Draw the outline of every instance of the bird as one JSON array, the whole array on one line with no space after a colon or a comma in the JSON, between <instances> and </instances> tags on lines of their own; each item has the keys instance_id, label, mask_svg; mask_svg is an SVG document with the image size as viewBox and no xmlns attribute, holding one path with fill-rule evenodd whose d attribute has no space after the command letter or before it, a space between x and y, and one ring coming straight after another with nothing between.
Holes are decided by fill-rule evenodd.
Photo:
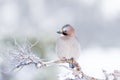
<instances>
[{"instance_id":1,"label":"bird","mask_svg":"<svg viewBox=\"0 0 120 80\"><path fill-rule=\"evenodd\" d=\"M75 29L69 24L67 24L65 25L61 28L62 29L56 32L59 34L61 34L59 38L57 39L56 44L56 52L58 56L58 58L62 60L63 59L68 59L71 60L69 59L73 60L73 58L76 62L78 58L79 60L81 50L79 41L78 40L76 36L76 34ZM72 68L76 67L75 66L74 64L70 63L69 62L69 67Z\"/></svg>"}]
</instances>

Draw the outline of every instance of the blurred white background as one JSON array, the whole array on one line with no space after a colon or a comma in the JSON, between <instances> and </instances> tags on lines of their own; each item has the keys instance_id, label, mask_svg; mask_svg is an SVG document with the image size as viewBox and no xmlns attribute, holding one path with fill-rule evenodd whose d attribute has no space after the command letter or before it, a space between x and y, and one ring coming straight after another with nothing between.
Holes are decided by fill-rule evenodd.
<instances>
[{"instance_id":1,"label":"blurred white background","mask_svg":"<svg viewBox=\"0 0 120 80\"><path fill-rule=\"evenodd\" d=\"M14 38L18 38L16 39L20 40L28 38L30 41L34 41L38 40L42 42L38 45L37 49L35 48L37 54L38 52L39 57L44 58L48 60L52 60L57 58L57 56L55 53L55 43L57 36L56 31L66 24L70 24L75 28L77 32L77 36L81 45L82 51L79 61L84 72L88 74L88 75L95 76L100 78L103 77L102 70L103 69L104 69L111 72L115 69L120 69L120 58L119 60L120 54L120 35L119 37L120 31L120 0L67 0L0 0L0 43L1 51L4 46L4 48L8 47L9 42ZM31 80L56 80L57 76L57 69L53 69L52 67L49 69L41 70L37 70L33 68L29 67L27 67L22 70L12 77L12 80L24 80L22 79ZM6 79L4 75L2 73L0 76L0 80L10 80L11 78ZM0 59L1 64L2 63L2 59ZM55 74L50 74L52 72Z\"/></svg>"}]
</instances>

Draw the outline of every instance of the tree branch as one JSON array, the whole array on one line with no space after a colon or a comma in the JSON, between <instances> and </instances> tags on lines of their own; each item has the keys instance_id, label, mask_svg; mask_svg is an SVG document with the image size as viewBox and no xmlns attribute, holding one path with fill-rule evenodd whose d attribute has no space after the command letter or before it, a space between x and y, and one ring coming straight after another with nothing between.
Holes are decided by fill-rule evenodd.
<instances>
[{"instance_id":1,"label":"tree branch","mask_svg":"<svg viewBox=\"0 0 120 80\"><path fill-rule=\"evenodd\" d=\"M108 77L112 76L113 78L113 80L118 80L120 77L120 71L116 70L112 73L107 73L104 69L103 72L104 76L105 74L105 79L97 79L97 78L86 75L82 70L79 64L79 63L74 60L68 59L64 59L58 60L48 61L46 62L42 60L38 57L35 55L34 54L31 49L31 48L37 44L36 42L35 44L31 46L27 45L27 47L24 46L24 47L19 46L17 43L15 43L17 47L18 48L14 48L17 50L13 50L8 53L12 54L13 60L13 61L17 61L17 63L13 69L11 70L13 71L18 68L22 68L27 65L31 65L31 64L35 65L35 67L39 69L40 67L40 69L44 67L47 67L55 65L59 65L61 67L63 67L68 70L72 72L72 74L74 77L73 79L68 77L68 78L63 79L66 80L110 80L110 78ZM64 65L60 65L62 63L71 63L75 65L75 67L76 68L72 69Z\"/></svg>"}]
</instances>

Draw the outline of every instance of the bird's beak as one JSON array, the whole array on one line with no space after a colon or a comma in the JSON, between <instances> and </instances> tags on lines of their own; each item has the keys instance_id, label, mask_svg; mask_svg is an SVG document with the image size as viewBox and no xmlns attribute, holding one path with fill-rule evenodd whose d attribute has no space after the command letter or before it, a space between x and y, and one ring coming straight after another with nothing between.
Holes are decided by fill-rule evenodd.
<instances>
[{"instance_id":1,"label":"bird's beak","mask_svg":"<svg viewBox=\"0 0 120 80\"><path fill-rule=\"evenodd\" d=\"M64 32L61 31L57 31L58 34L62 34Z\"/></svg>"}]
</instances>

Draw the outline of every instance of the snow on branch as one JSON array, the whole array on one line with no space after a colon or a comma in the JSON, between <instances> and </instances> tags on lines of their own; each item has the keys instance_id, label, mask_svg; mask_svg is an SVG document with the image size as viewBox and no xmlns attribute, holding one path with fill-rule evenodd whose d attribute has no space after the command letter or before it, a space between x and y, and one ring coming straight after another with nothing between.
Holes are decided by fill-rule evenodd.
<instances>
[{"instance_id":1,"label":"snow on branch","mask_svg":"<svg viewBox=\"0 0 120 80\"><path fill-rule=\"evenodd\" d=\"M46 62L41 59L34 54L31 49L31 48L37 44L39 42L36 42L36 43L32 45L31 43L31 45L29 44L21 46L15 41L15 46L14 50L9 51L9 54L11 54L13 62L16 61L18 62L15 64L13 69L11 70L14 71L15 69L22 68L25 66L33 64L34 65L35 65L36 68L41 69L44 67L50 67L48 66L59 65L57 66L62 67L72 72L72 76L75 76L72 78L68 77L62 78L65 80L111 80L111 79L111 75L113 79L112 80L120 80L120 71L116 70L112 73L107 73L104 69L103 72L104 76L105 74L105 78L99 79L97 79L97 78L86 75L82 70L80 65L79 64L79 63L74 60L72 61L68 59L57 60L49 61ZM65 63L72 63L76 66L74 67L76 68L72 69L64 65L63 64ZM64 63L61 65L59 64Z\"/></svg>"}]
</instances>

